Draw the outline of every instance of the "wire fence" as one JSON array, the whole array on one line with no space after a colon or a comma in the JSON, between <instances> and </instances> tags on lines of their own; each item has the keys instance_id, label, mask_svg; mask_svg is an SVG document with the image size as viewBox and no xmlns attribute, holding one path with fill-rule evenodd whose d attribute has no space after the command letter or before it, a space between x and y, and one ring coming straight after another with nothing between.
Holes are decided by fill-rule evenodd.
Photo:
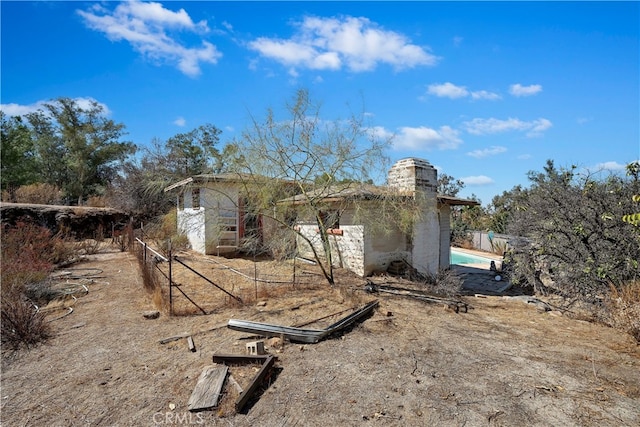
<instances>
[{"instance_id":1,"label":"wire fence","mask_svg":"<svg viewBox=\"0 0 640 427\"><path fill-rule=\"evenodd\" d=\"M223 307L255 303L270 296L281 295L296 288L308 288L322 284L324 280L314 264L300 259L293 259L281 262L260 258L234 258L231 263L228 259L216 256L203 256L180 251L172 254L170 241L168 245L168 254L163 254L142 240L136 238L138 258L142 269L146 288L150 291L161 295L154 299L157 305L166 306L170 315L208 314ZM161 300L167 303L162 304L155 300Z\"/></svg>"}]
</instances>

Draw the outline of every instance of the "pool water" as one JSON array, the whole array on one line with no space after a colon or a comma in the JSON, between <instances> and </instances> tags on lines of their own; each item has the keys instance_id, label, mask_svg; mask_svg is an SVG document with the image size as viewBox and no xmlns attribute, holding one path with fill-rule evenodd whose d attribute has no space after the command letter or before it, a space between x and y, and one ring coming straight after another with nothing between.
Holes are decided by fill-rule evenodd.
<instances>
[{"instance_id":1,"label":"pool water","mask_svg":"<svg viewBox=\"0 0 640 427\"><path fill-rule=\"evenodd\" d=\"M460 265L471 264L490 264L492 259L460 252L454 251L452 248L450 258L450 264L456 264Z\"/></svg>"}]
</instances>

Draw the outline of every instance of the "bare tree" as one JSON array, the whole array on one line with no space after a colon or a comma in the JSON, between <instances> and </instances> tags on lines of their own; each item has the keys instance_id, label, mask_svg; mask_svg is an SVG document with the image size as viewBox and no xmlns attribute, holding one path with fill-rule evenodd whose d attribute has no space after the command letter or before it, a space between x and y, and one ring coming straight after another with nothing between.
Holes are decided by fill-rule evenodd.
<instances>
[{"instance_id":1,"label":"bare tree","mask_svg":"<svg viewBox=\"0 0 640 427\"><path fill-rule=\"evenodd\" d=\"M381 224L381 215L393 216L398 222L405 217L394 212L401 206L397 198L389 197L378 186L376 191L370 183L382 181L388 169L388 161L384 150L389 147L391 140L379 138L371 128L364 125L364 114L352 115L347 120L325 121L320 116L320 107L311 101L307 90L298 90L291 102L285 106L289 117L284 120L276 119L274 111L269 109L264 120L253 118L251 126L237 143L243 156L237 166L246 176L246 191L252 210L257 214L266 215L283 229L293 234L310 250L329 284L334 285L332 246L331 242L332 232L348 204L357 198L369 201L373 199L390 201L376 212L378 217L367 222L366 209L358 209L353 215L359 216L359 220L372 226ZM306 222L317 230L315 236L305 233L301 227Z\"/></svg>"}]
</instances>

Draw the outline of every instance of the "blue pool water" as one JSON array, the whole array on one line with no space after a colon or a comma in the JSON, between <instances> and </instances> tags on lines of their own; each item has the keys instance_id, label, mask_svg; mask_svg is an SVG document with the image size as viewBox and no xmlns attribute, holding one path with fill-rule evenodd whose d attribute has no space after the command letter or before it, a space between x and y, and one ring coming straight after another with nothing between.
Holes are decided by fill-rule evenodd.
<instances>
[{"instance_id":1,"label":"blue pool water","mask_svg":"<svg viewBox=\"0 0 640 427\"><path fill-rule=\"evenodd\" d=\"M471 264L490 264L492 259L456 251L452 249L451 251L450 264L456 264L460 265Z\"/></svg>"}]
</instances>

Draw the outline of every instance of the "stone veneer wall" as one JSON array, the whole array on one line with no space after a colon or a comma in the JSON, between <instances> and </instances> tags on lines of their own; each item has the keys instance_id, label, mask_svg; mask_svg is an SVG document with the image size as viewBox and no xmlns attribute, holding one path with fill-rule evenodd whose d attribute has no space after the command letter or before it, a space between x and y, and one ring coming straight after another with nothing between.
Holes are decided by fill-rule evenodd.
<instances>
[{"instance_id":1,"label":"stone veneer wall","mask_svg":"<svg viewBox=\"0 0 640 427\"><path fill-rule=\"evenodd\" d=\"M398 161L393 165L388 174L388 186L412 193L416 199L422 206L423 214L419 221L414 225L412 240L411 257L409 261L420 273L437 274L440 264L440 227L437 204L437 170L425 160L414 158L408 158Z\"/></svg>"}]
</instances>

